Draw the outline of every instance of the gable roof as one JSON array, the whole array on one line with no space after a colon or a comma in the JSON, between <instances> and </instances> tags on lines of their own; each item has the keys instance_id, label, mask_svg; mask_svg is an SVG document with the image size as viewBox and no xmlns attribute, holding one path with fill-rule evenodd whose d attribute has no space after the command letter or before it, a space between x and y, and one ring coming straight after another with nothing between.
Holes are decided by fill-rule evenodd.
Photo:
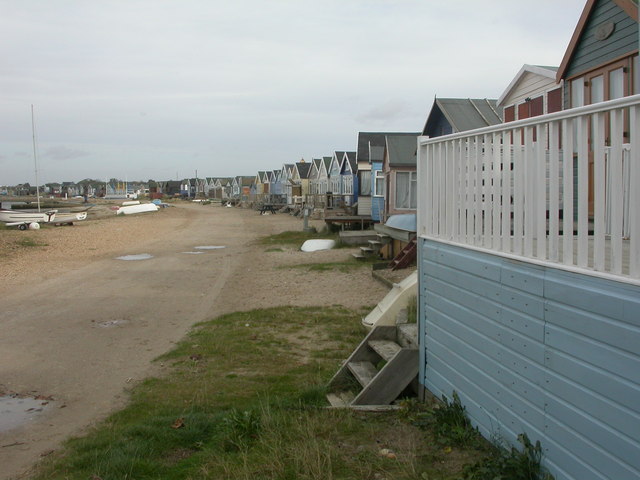
<instances>
[{"instance_id":1,"label":"gable roof","mask_svg":"<svg viewBox=\"0 0 640 480\"><path fill-rule=\"evenodd\" d=\"M496 100L490 99L480 99L440 98L436 98L422 132L426 134L433 122L436 120L435 115L438 111L444 116L451 126L454 133L471 130L502 123L502 118L496 110Z\"/></svg>"},{"instance_id":2,"label":"gable roof","mask_svg":"<svg viewBox=\"0 0 640 480\"><path fill-rule=\"evenodd\" d=\"M296 162L295 166L301 179L308 179L311 168L311 163L307 163L307 162L302 161L300 162Z\"/></svg>"},{"instance_id":3,"label":"gable roof","mask_svg":"<svg viewBox=\"0 0 640 480\"><path fill-rule=\"evenodd\" d=\"M386 147L390 166L416 166L417 136L402 136L386 135Z\"/></svg>"},{"instance_id":4,"label":"gable roof","mask_svg":"<svg viewBox=\"0 0 640 480\"><path fill-rule=\"evenodd\" d=\"M497 105L501 105L506 98L512 93L526 74L530 73L544 77L555 81L557 72L560 67L543 66L524 64L523 66L505 90L497 100Z\"/></svg>"},{"instance_id":5,"label":"gable roof","mask_svg":"<svg viewBox=\"0 0 640 480\"><path fill-rule=\"evenodd\" d=\"M311 171L314 171L318 173L322 170L323 164L324 162L322 158L313 158L312 161L312 166Z\"/></svg>"},{"instance_id":6,"label":"gable roof","mask_svg":"<svg viewBox=\"0 0 640 480\"><path fill-rule=\"evenodd\" d=\"M371 162L382 162L384 158L384 147L382 146L371 146L370 159Z\"/></svg>"},{"instance_id":7,"label":"gable roof","mask_svg":"<svg viewBox=\"0 0 640 480\"><path fill-rule=\"evenodd\" d=\"M372 147L385 147L385 138L387 135L404 136L402 135L413 136L420 135L420 132L358 132L358 142L356 156L357 162L371 162L370 155L370 143Z\"/></svg>"},{"instance_id":8,"label":"gable roof","mask_svg":"<svg viewBox=\"0 0 640 480\"><path fill-rule=\"evenodd\" d=\"M356 152L352 151L350 152L344 152L342 161L346 160L350 166L351 172L355 174L357 171Z\"/></svg>"},{"instance_id":9,"label":"gable roof","mask_svg":"<svg viewBox=\"0 0 640 480\"><path fill-rule=\"evenodd\" d=\"M587 0L576 27L572 36L557 73L556 80L558 81L565 78L567 70L575 53L581 37L586 28L590 16L594 8L599 0ZM638 23L638 5L636 0L609 0L615 4L630 17Z\"/></svg>"}]
</instances>

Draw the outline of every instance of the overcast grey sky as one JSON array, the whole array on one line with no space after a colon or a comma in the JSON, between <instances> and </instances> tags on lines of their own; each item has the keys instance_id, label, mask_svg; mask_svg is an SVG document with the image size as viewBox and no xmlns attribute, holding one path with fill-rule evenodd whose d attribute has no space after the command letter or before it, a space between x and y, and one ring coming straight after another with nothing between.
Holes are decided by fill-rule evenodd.
<instances>
[{"instance_id":1,"label":"overcast grey sky","mask_svg":"<svg viewBox=\"0 0 640 480\"><path fill-rule=\"evenodd\" d=\"M355 150L358 131L420 131L435 97L498 98L524 64L559 65L586 0L437 0L121 0L0 0L0 185L35 181L30 104L34 105L40 183L90 178L171 179L198 176L254 175L257 170L276 169L287 163L330 154L335 150Z\"/></svg>"}]
</instances>

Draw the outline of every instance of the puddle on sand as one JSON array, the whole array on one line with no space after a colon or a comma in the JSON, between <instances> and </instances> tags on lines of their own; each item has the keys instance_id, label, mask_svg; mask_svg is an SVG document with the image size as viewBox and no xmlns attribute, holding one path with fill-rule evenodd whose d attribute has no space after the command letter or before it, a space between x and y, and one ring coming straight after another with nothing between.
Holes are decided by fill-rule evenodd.
<instances>
[{"instance_id":1,"label":"puddle on sand","mask_svg":"<svg viewBox=\"0 0 640 480\"><path fill-rule=\"evenodd\" d=\"M22 397L15 395L5 395L0 397L0 432L7 431L21 426L27 423L35 420L37 416L41 415L46 408L50 405L50 401L28 397Z\"/></svg>"},{"instance_id":2,"label":"puddle on sand","mask_svg":"<svg viewBox=\"0 0 640 480\"><path fill-rule=\"evenodd\" d=\"M221 249L226 248L226 246L196 246L193 248L200 250L208 250Z\"/></svg>"},{"instance_id":3,"label":"puddle on sand","mask_svg":"<svg viewBox=\"0 0 640 480\"><path fill-rule=\"evenodd\" d=\"M153 258L153 256L147 253L142 253L144 254L139 254L120 256L122 257L116 257L116 259L121 260L130 261L145 260Z\"/></svg>"},{"instance_id":4,"label":"puddle on sand","mask_svg":"<svg viewBox=\"0 0 640 480\"><path fill-rule=\"evenodd\" d=\"M193 255L205 253L201 251L191 251L189 252L182 252L180 253L187 254L193 254Z\"/></svg>"},{"instance_id":5,"label":"puddle on sand","mask_svg":"<svg viewBox=\"0 0 640 480\"><path fill-rule=\"evenodd\" d=\"M117 327L125 325L129 323L129 321L127 320L113 320L109 321L106 321L98 323L98 326L105 328Z\"/></svg>"}]
</instances>

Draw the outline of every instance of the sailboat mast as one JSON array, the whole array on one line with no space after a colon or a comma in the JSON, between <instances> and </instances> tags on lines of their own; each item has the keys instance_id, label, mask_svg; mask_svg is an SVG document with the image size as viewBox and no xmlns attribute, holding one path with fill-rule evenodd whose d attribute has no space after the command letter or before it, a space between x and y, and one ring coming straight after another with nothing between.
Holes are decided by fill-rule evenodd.
<instances>
[{"instance_id":1,"label":"sailboat mast","mask_svg":"<svg viewBox=\"0 0 640 480\"><path fill-rule=\"evenodd\" d=\"M33 103L31 106L32 134L33 142L34 161L35 175L36 186L38 212L40 212L40 195L38 174L36 144L35 131L34 110Z\"/></svg>"}]
</instances>

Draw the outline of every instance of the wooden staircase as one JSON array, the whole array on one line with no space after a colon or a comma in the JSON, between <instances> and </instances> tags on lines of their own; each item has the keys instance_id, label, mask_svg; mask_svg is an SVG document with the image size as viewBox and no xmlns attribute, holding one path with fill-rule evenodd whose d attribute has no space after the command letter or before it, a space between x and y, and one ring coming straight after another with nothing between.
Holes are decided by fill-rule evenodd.
<instances>
[{"instance_id":1,"label":"wooden staircase","mask_svg":"<svg viewBox=\"0 0 640 480\"><path fill-rule=\"evenodd\" d=\"M361 260L374 256L379 256L381 248L391 242L391 238L387 235L378 233L376 235L376 240L368 240L368 246L360 246L360 253L352 254L354 258Z\"/></svg>"},{"instance_id":2,"label":"wooden staircase","mask_svg":"<svg viewBox=\"0 0 640 480\"><path fill-rule=\"evenodd\" d=\"M417 238L414 236L409 242L394 258L389 264L389 266L392 270L396 270L400 269L405 268L414 263L416 259L417 251Z\"/></svg>"},{"instance_id":3,"label":"wooden staircase","mask_svg":"<svg viewBox=\"0 0 640 480\"><path fill-rule=\"evenodd\" d=\"M391 404L395 400L409 387L413 385L418 373L419 361L416 323L403 323L395 326L380 326L374 327L330 381L328 386L330 393L326 396L333 407L379 406Z\"/></svg>"}]
</instances>

